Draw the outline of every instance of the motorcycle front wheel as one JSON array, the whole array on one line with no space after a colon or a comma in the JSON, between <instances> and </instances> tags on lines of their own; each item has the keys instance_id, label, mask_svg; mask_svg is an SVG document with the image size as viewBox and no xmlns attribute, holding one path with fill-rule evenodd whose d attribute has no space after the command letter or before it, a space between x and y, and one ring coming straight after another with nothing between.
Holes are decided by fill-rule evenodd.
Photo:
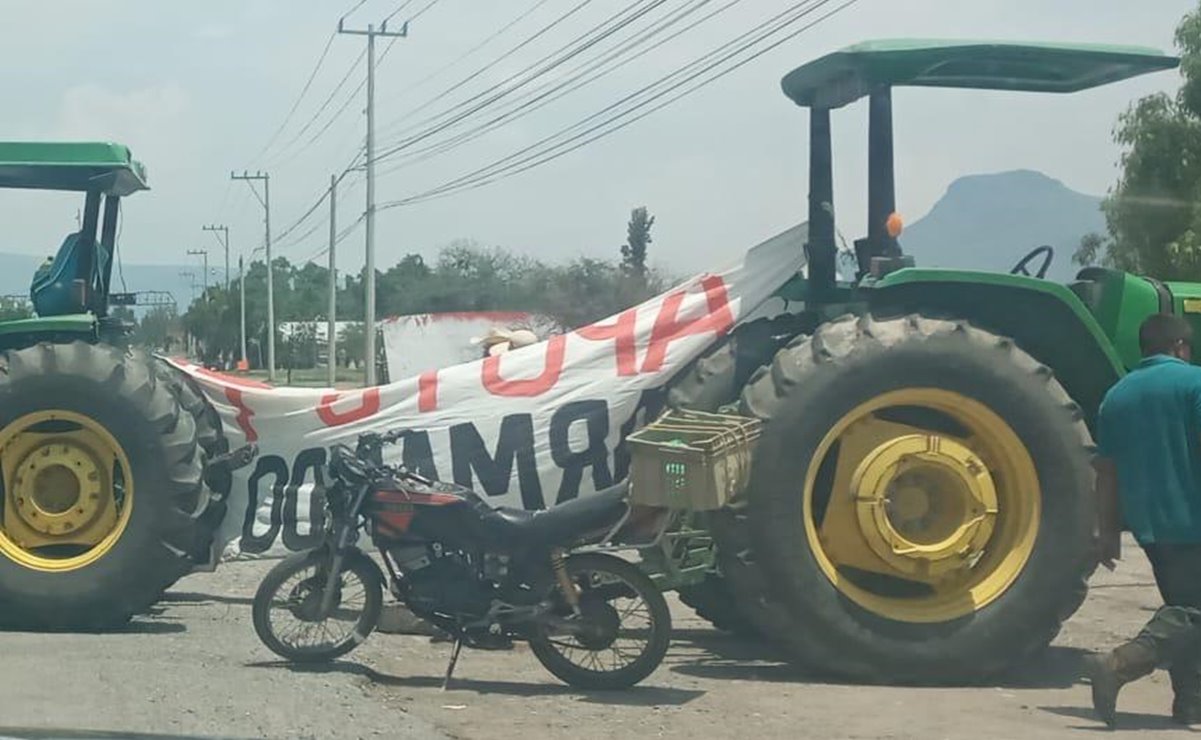
<instances>
[{"instance_id":1,"label":"motorcycle front wheel","mask_svg":"<svg viewBox=\"0 0 1201 740\"><path fill-rule=\"evenodd\" d=\"M556 588L556 622L538 626L529 641L532 651L546 669L569 685L587 689L619 689L631 687L650 675L660 664L669 646L671 631L670 611L662 594L649 577L633 564L610 555L590 553L570 556L566 561L567 572L580 593L580 615L574 615Z\"/></svg>"},{"instance_id":2,"label":"motorcycle front wheel","mask_svg":"<svg viewBox=\"0 0 1201 740\"><path fill-rule=\"evenodd\" d=\"M382 583L379 569L363 554L350 555L344 560L341 575L336 584L337 592L327 613L322 613L323 595L328 583L329 555L323 548L289 556L271 569L258 588L253 603L253 624L258 637L272 652L289 661L301 663L328 662L349 653L365 640L377 626L382 607Z\"/></svg>"}]
</instances>

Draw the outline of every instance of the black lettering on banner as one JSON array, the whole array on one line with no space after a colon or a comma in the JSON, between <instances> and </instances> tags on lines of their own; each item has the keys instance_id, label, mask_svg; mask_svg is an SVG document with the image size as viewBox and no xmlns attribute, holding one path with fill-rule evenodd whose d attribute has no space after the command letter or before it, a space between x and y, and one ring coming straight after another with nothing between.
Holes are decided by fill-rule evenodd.
<instances>
[{"instance_id":1,"label":"black lettering on banner","mask_svg":"<svg viewBox=\"0 0 1201 740\"><path fill-rule=\"evenodd\" d=\"M551 418L549 428L549 441L552 459L564 472L555 503L562 503L578 496L584 469L591 467L594 488L601 489L612 485L612 477L609 469L606 442L609 427L608 406L604 400L588 400L566 403L554 412ZM573 424L583 421L586 425L587 446L581 451L572 450L570 443L570 430Z\"/></svg>"},{"instance_id":2,"label":"black lettering on banner","mask_svg":"<svg viewBox=\"0 0 1201 740\"><path fill-rule=\"evenodd\" d=\"M284 546L291 551L307 550L317 546L323 537L325 524L325 508L324 501L325 489L323 472L326 461L326 450L322 448L309 448L300 452L294 461L290 480L285 489L285 500L283 512L283 529L282 533ZM301 536L298 526L299 519L298 510L299 489L308 479L309 470L313 471L314 484L309 492L309 534Z\"/></svg>"},{"instance_id":3,"label":"black lettering on banner","mask_svg":"<svg viewBox=\"0 0 1201 740\"><path fill-rule=\"evenodd\" d=\"M275 455L266 455L258 458L256 466L248 481L248 499L242 531L241 546L242 551L254 554L265 552L269 549L277 537L281 527L281 514L285 490L289 477L287 463L282 457ZM272 476L274 481L270 487L271 503L268 530L264 535L255 535L254 526L259 505L259 483L267 476Z\"/></svg>"},{"instance_id":4,"label":"black lettering on banner","mask_svg":"<svg viewBox=\"0 0 1201 740\"><path fill-rule=\"evenodd\" d=\"M660 415L665 404L666 388L657 388L643 391L636 408L629 418L622 424L620 438L614 452L614 479L620 481L628 478L631 458L626 440L629 435Z\"/></svg>"},{"instance_id":5,"label":"black lettering on banner","mask_svg":"<svg viewBox=\"0 0 1201 740\"><path fill-rule=\"evenodd\" d=\"M410 432L403 441L402 464L408 469L430 480L440 480L435 463L428 432L422 431L420 432Z\"/></svg>"},{"instance_id":6,"label":"black lettering on banner","mask_svg":"<svg viewBox=\"0 0 1201 740\"><path fill-rule=\"evenodd\" d=\"M477 429L469 422L449 427L454 480L459 485L472 487L474 473L487 496L496 496L508 493L514 465L516 463L523 508L530 510L545 509L534 449L533 423L531 414L506 415L501 421L495 455L491 455Z\"/></svg>"}]
</instances>

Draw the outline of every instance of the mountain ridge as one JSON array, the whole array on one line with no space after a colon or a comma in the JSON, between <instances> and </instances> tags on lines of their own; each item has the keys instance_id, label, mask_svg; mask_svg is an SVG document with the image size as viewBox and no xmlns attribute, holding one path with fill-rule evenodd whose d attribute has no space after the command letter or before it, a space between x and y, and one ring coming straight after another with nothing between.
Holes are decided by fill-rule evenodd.
<instances>
[{"instance_id":1,"label":"mountain ridge","mask_svg":"<svg viewBox=\"0 0 1201 740\"><path fill-rule=\"evenodd\" d=\"M1078 268L1071 264L1071 257L1083 236L1090 232L1103 232L1105 227L1100 198L1073 190L1057 179L1038 171L1020 169L1001 172L965 175L951 182L943 195L926 214L905 229L900 239L905 252L914 256L918 266L985 270L1007 272L1025 255L1042 244L1054 248L1055 257L1046 278L1060 282L1070 281Z\"/></svg>"}]
</instances>

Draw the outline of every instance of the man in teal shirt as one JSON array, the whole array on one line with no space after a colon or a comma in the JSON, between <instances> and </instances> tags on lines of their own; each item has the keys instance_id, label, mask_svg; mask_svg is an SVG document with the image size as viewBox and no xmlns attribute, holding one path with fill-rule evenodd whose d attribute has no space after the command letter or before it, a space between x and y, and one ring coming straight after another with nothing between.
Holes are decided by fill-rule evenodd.
<instances>
[{"instance_id":1,"label":"man in teal shirt","mask_svg":"<svg viewBox=\"0 0 1201 740\"><path fill-rule=\"evenodd\" d=\"M1118 512L1149 559L1164 604L1136 637L1105 655L1091 656L1089 663L1094 708L1111 728L1115 725L1117 695L1122 686L1160 667L1169 669L1174 694L1172 718L1182 724L1201 723L1201 367L1190 365L1192 333L1189 323L1178 316L1153 315L1141 325L1139 339L1144 360L1109 390L1102 403L1097 420L1097 485L1101 510L1102 562L1110 568L1117 553Z\"/></svg>"}]
</instances>

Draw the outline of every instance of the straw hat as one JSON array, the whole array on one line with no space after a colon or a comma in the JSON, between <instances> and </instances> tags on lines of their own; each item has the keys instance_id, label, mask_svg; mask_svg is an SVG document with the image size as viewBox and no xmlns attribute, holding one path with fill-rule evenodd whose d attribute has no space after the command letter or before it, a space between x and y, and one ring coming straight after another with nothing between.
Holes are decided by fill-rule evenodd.
<instances>
[{"instance_id":1,"label":"straw hat","mask_svg":"<svg viewBox=\"0 0 1201 740\"><path fill-rule=\"evenodd\" d=\"M509 330L493 327L482 337L472 338L471 343L485 347L487 356L495 356L516 348L527 346L539 342L537 336L531 331L524 329Z\"/></svg>"}]
</instances>

